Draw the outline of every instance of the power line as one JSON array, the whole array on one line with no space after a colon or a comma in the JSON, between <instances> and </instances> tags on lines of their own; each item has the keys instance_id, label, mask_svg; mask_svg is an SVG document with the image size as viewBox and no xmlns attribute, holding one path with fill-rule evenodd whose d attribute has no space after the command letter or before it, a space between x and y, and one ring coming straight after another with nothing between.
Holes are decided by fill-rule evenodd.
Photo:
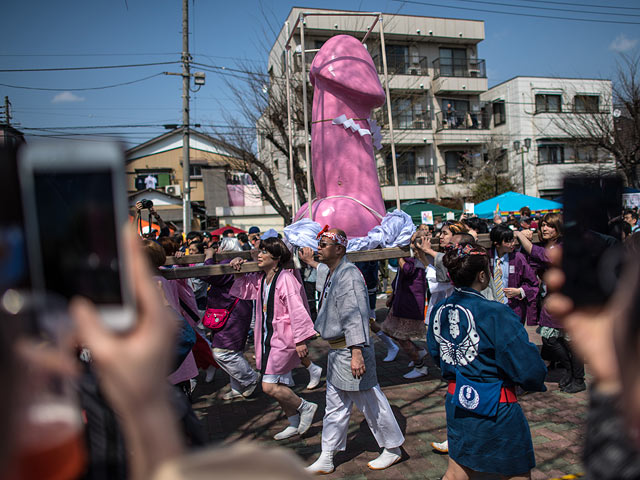
<instances>
[{"instance_id":1,"label":"power line","mask_svg":"<svg viewBox=\"0 0 640 480\"><path fill-rule=\"evenodd\" d=\"M479 4L483 4L503 6L518 8L522 8L549 11L557 11L575 13L579 13L601 15L605 15L629 17L639 17L639 14L621 13L597 12L592 11L568 9L561 8L545 7L543 8L535 6L516 5L512 3L506 3L489 1L471 0L456 0L460 2Z\"/></svg>"},{"instance_id":2,"label":"power line","mask_svg":"<svg viewBox=\"0 0 640 480\"><path fill-rule=\"evenodd\" d=\"M64 54L0 54L0 57L72 57L74 56L81 57L116 56L145 56L168 55L180 55L180 52L167 52L165 53L92 53L76 54L72 53Z\"/></svg>"},{"instance_id":3,"label":"power line","mask_svg":"<svg viewBox=\"0 0 640 480\"><path fill-rule=\"evenodd\" d=\"M59 126L43 127L23 127L24 130L70 130L110 128L133 128L164 127L171 124L169 121L167 124L128 124L106 125L96 125L74 126L67 126L63 127ZM220 124L208 124L196 123L194 124L190 124L190 127L228 128L231 129L255 129L255 127L247 126L224 125Z\"/></svg>"},{"instance_id":4,"label":"power line","mask_svg":"<svg viewBox=\"0 0 640 480\"><path fill-rule=\"evenodd\" d=\"M114 65L83 67L68 67L46 68L20 69L0 69L0 72L4 73L23 72L36 72L59 71L66 71L89 70L105 69L128 68L144 67L148 66L167 65L182 63L179 61L169 61L167 62L159 62L139 64Z\"/></svg>"},{"instance_id":5,"label":"power line","mask_svg":"<svg viewBox=\"0 0 640 480\"><path fill-rule=\"evenodd\" d=\"M542 0L520 0L534 3L553 4L575 6L579 6L597 8L619 9L628 10L640 10L640 8L636 7L625 7L615 6L605 5L607 6L601 5L597 5L576 3L566 2L548 1Z\"/></svg>"},{"instance_id":6,"label":"power line","mask_svg":"<svg viewBox=\"0 0 640 480\"><path fill-rule=\"evenodd\" d=\"M191 62L191 64L196 66L205 67L216 70L219 70L227 72L235 72L240 73L246 75L255 75L268 77L269 75L264 73L253 71L233 68L224 66L220 66L205 64L197 62Z\"/></svg>"},{"instance_id":7,"label":"power line","mask_svg":"<svg viewBox=\"0 0 640 480\"><path fill-rule=\"evenodd\" d=\"M481 9L466 7L451 6L433 3L408 0L391 0L393 1L414 4L418 5L452 9L470 11L476 11L486 13L492 13L516 16L520 16L536 18L541 18L557 20L564 20L597 23L617 24L640 25L640 22L630 22L610 20L592 19L568 17L551 16L543 15L521 13L500 11L485 9Z\"/></svg>"},{"instance_id":8,"label":"power line","mask_svg":"<svg viewBox=\"0 0 640 480\"><path fill-rule=\"evenodd\" d=\"M128 85L141 82L158 76L164 75L164 72L152 75L136 80L109 85L96 87L74 88L55 88L33 87L19 86L1 83L0 82L0 86L3 86L11 88L31 90L46 91L82 91L97 90L113 88L121 86Z\"/></svg>"}]
</instances>

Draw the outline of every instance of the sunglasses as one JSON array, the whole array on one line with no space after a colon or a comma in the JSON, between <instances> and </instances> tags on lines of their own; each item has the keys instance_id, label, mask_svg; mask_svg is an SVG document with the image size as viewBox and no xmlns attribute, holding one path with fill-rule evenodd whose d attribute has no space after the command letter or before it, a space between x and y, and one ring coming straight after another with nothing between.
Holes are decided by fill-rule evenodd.
<instances>
[{"instance_id":1,"label":"sunglasses","mask_svg":"<svg viewBox=\"0 0 640 480\"><path fill-rule=\"evenodd\" d=\"M332 245L336 245L336 243L333 243L319 242L318 247L321 248L325 248Z\"/></svg>"}]
</instances>

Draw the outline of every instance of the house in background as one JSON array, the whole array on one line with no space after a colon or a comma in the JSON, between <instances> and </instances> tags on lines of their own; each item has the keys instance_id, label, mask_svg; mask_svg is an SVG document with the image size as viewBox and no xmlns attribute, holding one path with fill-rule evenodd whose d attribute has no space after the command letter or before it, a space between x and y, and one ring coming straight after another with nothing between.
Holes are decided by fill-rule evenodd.
<instances>
[{"instance_id":1,"label":"house in background","mask_svg":"<svg viewBox=\"0 0 640 480\"><path fill-rule=\"evenodd\" d=\"M187 230L215 229L220 224L228 224L245 229L257 224L262 229L283 227L282 221L273 208L264 204L259 189L249 181L248 175L238 171L239 163L233 147L208 135L190 129L190 176L193 223ZM158 202L156 209L165 221L171 221L182 229L183 167L183 128L178 128L126 151L126 169L130 208L133 215L136 201L145 198Z\"/></svg>"},{"instance_id":2,"label":"house in background","mask_svg":"<svg viewBox=\"0 0 640 480\"><path fill-rule=\"evenodd\" d=\"M482 100L491 106L492 116L491 130L494 140L501 144L493 148L501 148L508 163L507 170L514 185L519 187L519 192L534 196L551 199L561 195L563 177L568 174L583 173L612 173L615 169L615 162L610 154L592 147L584 147L575 140L578 135L588 135L589 123L595 119L602 122L613 121L612 108L612 86L609 80L518 76L493 87L481 95ZM523 192L523 178L525 187Z\"/></svg>"}]
</instances>

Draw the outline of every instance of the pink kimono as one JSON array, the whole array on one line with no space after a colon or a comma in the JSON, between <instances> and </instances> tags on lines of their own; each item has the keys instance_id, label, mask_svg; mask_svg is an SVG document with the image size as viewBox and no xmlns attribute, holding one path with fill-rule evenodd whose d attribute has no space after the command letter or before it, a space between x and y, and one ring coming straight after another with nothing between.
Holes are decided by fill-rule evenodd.
<instances>
[{"instance_id":1,"label":"pink kimono","mask_svg":"<svg viewBox=\"0 0 640 480\"><path fill-rule=\"evenodd\" d=\"M299 365L300 361L296 349L296 344L316 336L314 325L309 314L305 293L302 285L290 270L282 270L275 279L275 286L272 318L270 324L272 328L263 343L263 307L261 286L264 274L260 272L246 274L236 279L229 293L238 298L250 300L255 300L255 316L256 320L254 330L256 365L263 374L286 374ZM267 359L264 367L262 361L263 352L266 352Z\"/></svg>"},{"instance_id":2,"label":"pink kimono","mask_svg":"<svg viewBox=\"0 0 640 480\"><path fill-rule=\"evenodd\" d=\"M198 376L198 370L193 353L189 351L189 353L177 370L172 373L168 378L169 382L174 385L191 379ZM166 298L170 305L176 312L180 312L178 285L159 275L152 278L156 282L161 281Z\"/></svg>"}]
</instances>

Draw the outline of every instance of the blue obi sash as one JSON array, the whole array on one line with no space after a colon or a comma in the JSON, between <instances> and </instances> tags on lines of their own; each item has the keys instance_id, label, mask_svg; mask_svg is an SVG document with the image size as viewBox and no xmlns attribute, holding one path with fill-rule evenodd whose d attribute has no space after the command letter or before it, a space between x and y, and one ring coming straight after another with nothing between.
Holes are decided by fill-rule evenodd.
<instances>
[{"instance_id":1,"label":"blue obi sash","mask_svg":"<svg viewBox=\"0 0 640 480\"><path fill-rule=\"evenodd\" d=\"M458 407L481 416L488 417L492 417L496 416L502 388L502 382L484 383L476 382L469 379L464 376L456 369L456 379L455 392L451 399L452 403Z\"/></svg>"}]
</instances>

